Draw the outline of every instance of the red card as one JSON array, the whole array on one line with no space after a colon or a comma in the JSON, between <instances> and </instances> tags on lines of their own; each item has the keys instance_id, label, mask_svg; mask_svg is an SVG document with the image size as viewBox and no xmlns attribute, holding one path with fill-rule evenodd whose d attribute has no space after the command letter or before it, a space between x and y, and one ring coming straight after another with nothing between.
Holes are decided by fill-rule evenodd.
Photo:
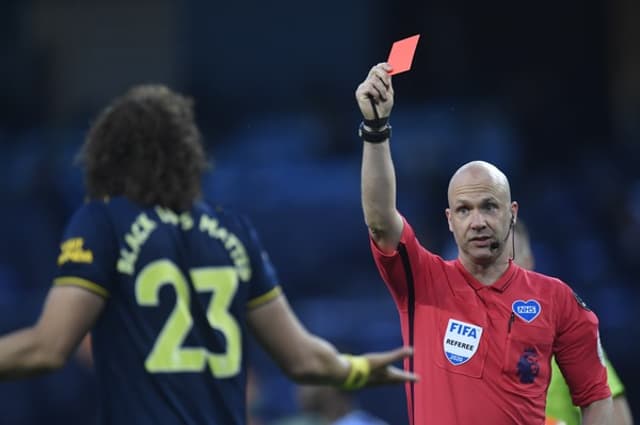
<instances>
[{"instance_id":1,"label":"red card","mask_svg":"<svg viewBox=\"0 0 640 425\"><path fill-rule=\"evenodd\" d=\"M387 62L391 65L393 69L389 74L390 75L398 74L410 70L415 51L420 35L419 34L394 42L391 49Z\"/></svg>"}]
</instances>

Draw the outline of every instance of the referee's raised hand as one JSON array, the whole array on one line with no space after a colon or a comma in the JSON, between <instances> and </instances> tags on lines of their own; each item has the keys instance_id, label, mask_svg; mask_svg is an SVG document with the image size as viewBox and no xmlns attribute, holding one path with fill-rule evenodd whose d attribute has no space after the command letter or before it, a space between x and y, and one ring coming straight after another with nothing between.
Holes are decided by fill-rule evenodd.
<instances>
[{"instance_id":1,"label":"referee's raised hand","mask_svg":"<svg viewBox=\"0 0 640 425\"><path fill-rule=\"evenodd\" d=\"M394 94L391 77L388 73L392 68L388 63L384 62L373 66L369 72L367 77L358 87L355 94L360 109L365 119L370 120L387 117L390 115L394 101ZM375 104L376 112L373 108Z\"/></svg>"}]
</instances>

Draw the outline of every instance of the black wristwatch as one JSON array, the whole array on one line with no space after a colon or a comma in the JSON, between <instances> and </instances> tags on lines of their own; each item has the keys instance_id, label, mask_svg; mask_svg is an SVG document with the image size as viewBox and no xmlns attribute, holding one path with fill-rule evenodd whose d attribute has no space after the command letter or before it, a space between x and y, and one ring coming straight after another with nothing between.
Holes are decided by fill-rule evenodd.
<instances>
[{"instance_id":1,"label":"black wristwatch","mask_svg":"<svg viewBox=\"0 0 640 425\"><path fill-rule=\"evenodd\" d=\"M368 130L365 126L365 122L361 122L361 123L358 129L358 135L364 142L371 143L381 143L387 140L391 137L391 126L387 122L383 127L372 130Z\"/></svg>"}]
</instances>

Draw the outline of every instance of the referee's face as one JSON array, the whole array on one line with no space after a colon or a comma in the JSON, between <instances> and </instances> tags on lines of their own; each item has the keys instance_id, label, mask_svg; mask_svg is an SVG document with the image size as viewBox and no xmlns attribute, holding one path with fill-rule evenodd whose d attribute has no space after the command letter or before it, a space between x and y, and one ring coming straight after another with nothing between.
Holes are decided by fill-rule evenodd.
<instances>
[{"instance_id":1,"label":"referee's face","mask_svg":"<svg viewBox=\"0 0 640 425\"><path fill-rule=\"evenodd\" d=\"M452 181L449 192L449 207L446 212L450 230L453 234L459 249L459 255L465 259L477 264L487 265L497 261L500 257L509 255L506 249L510 229L511 217L517 204L510 202L509 190L498 180L488 173L471 170L460 174Z\"/></svg>"}]
</instances>

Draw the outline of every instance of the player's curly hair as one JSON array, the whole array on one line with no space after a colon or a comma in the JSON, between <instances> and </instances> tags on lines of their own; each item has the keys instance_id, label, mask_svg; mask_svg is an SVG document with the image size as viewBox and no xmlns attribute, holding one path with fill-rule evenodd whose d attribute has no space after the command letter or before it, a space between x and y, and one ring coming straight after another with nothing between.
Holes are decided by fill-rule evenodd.
<instances>
[{"instance_id":1,"label":"player's curly hair","mask_svg":"<svg viewBox=\"0 0 640 425\"><path fill-rule=\"evenodd\" d=\"M106 197L123 196L143 206L159 205L177 211L187 211L201 194L201 179L207 163L200 132L195 123L192 100L174 92L162 85L140 85L132 88L122 96L117 98L101 112L91 127L77 159L84 169L87 195L91 199L102 199Z\"/></svg>"}]
</instances>

